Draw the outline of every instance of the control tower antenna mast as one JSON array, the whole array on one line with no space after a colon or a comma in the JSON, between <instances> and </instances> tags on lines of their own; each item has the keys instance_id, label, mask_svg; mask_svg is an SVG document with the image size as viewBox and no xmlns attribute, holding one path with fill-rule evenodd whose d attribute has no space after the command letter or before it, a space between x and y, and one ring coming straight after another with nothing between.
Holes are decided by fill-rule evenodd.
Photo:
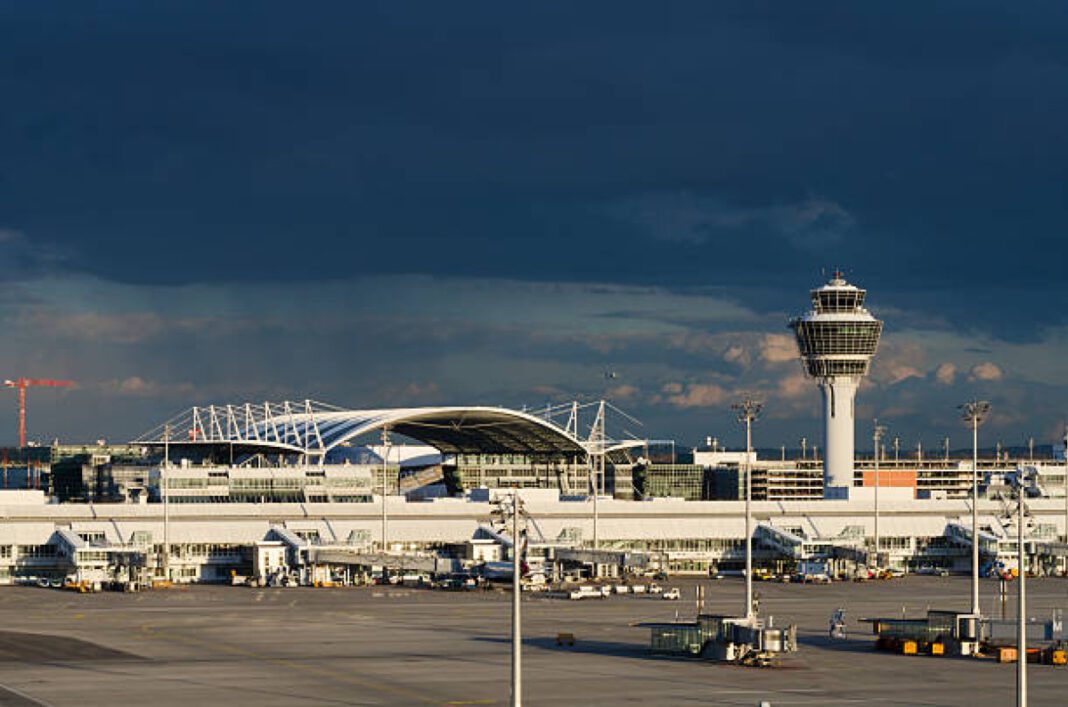
<instances>
[{"instance_id":1,"label":"control tower antenna mast","mask_svg":"<svg viewBox=\"0 0 1068 707\"><path fill-rule=\"evenodd\" d=\"M839 270L828 283L811 291L812 309L791 321L790 326L795 333L803 365L808 375L816 379L822 391L825 435L824 498L847 498L853 484L855 439L854 400L861 379L868 374L871 360L876 352L883 326L864 306L866 291L848 283Z\"/></svg>"}]
</instances>

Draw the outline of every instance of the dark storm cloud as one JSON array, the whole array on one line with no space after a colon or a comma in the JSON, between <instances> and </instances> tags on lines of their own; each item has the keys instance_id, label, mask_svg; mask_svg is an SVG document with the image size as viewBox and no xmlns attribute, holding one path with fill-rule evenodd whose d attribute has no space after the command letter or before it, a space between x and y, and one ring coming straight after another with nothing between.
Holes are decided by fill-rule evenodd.
<instances>
[{"instance_id":1,"label":"dark storm cloud","mask_svg":"<svg viewBox=\"0 0 1068 707\"><path fill-rule=\"evenodd\" d=\"M0 252L8 263L0 288L4 322L15 325L4 365L97 381L83 390L86 402L119 397L144 417L151 406L225 397L313 396L354 404L410 399L528 403L533 390L595 396L602 367L617 365L627 377L616 387L664 434L695 434L707 424L693 414L747 386L767 391L782 415L814 420L817 398L782 345L787 317L807 305L805 292L836 266L871 290L870 305L887 323L887 342L867 404L896 406L915 431L938 424L928 411L966 393L976 366L997 365L1007 385L1044 416L1055 413L1036 392L1058 380L1053 360L1064 348L1063 236L1068 219L1068 10L1055 3L640 3L317 3L116 1L0 3ZM116 293L87 305L88 293L118 282ZM67 294L47 300L63 317L37 302L50 287ZM1042 383L1020 381L1032 370L1042 370Z\"/></svg>"},{"instance_id":2,"label":"dark storm cloud","mask_svg":"<svg viewBox=\"0 0 1068 707\"><path fill-rule=\"evenodd\" d=\"M5 60L0 78L5 99L0 207L6 226L78 251L83 270L128 282L340 276L370 271L691 284L742 283L773 272L793 286L808 285L820 266L849 265L882 290L1002 280L1016 271L1043 285L1063 284L1057 259L1038 256L1055 247L1065 216L1068 20L1060 5L938 4L677 4L658 10L644 4L449 7L437 4L325 3L298 11L288 4L209 3L194 11L186 3L14 4L0 14ZM621 221L606 205L642 205L678 195L717 211L695 231L683 211L642 228L642 218ZM784 213L822 203L825 228L784 227ZM732 265L710 274L707 264L727 261Z\"/></svg>"}]
</instances>

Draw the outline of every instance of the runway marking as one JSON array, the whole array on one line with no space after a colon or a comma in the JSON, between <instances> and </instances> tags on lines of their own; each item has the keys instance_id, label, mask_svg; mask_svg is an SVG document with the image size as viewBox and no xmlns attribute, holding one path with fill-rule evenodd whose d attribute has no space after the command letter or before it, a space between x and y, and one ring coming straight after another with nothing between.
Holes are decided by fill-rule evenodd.
<instances>
[{"instance_id":1,"label":"runway marking","mask_svg":"<svg viewBox=\"0 0 1068 707\"><path fill-rule=\"evenodd\" d=\"M197 647L208 647L250 658L254 660L329 678L379 692L407 698L428 704L453 704L432 698L408 688L396 687L357 678L351 675L283 658L273 658L216 640L209 641L156 630L148 624L142 624L140 630L149 636L178 642Z\"/></svg>"}]
</instances>

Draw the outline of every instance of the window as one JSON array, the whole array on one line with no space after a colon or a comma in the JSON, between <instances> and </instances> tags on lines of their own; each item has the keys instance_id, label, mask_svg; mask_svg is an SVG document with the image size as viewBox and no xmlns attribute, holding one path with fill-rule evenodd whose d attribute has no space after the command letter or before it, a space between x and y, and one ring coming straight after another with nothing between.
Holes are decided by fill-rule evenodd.
<instances>
[{"instance_id":1,"label":"window","mask_svg":"<svg viewBox=\"0 0 1068 707\"><path fill-rule=\"evenodd\" d=\"M57 556L57 547L50 545L24 545L18 547L18 553L20 557L31 558L53 558Z\"/></svg>"},{"instance_id":2,"label":"window","mask_svg":"<svg viewBox=\"0 0 1068 707\"><path fill-rule=\"evenodd\" d=\"M351 545L365 544L371 541L371 534L369 530L363 529L350 531L347 542Z\"/></svg>"}]
</instances>

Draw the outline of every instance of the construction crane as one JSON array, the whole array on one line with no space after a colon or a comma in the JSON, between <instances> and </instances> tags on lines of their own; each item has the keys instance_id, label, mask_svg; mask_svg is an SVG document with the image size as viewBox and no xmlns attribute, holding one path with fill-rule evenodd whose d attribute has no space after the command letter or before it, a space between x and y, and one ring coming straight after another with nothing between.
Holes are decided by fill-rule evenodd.
<instances>
[{"instance_id":1,"label":"construction crane","mask_svg":"<svg viewBox=\"0 0 1068 707\"><path fill-rule=\"evenodd\" d=\"M18 390L18 402L19 424L18 431L20 448L26 447L26 388L31 387L72 387L75 382L66 380L44 379L17 378L5 380L4 385Z\"/></svg>"}]
</instances>

